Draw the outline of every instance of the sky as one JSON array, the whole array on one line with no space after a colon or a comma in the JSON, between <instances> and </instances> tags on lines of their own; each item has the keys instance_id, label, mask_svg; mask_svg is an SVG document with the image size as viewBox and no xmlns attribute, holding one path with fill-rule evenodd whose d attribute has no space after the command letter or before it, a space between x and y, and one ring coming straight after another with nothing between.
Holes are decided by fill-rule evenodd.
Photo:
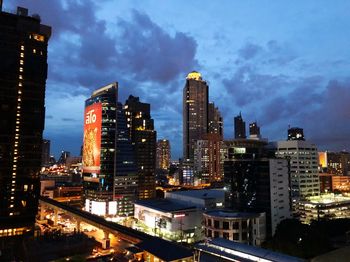
<instances>
[{"instance_id":1,"label":"sky","mask_svg":"<svg viewBox=\"0 0 350 262\"><path fill-rule=\"evenodd\" d=\"M320 150L350 150L350 15L350 1L330 1L316 0L312 1L226 0L215 1L209 0L63 0L4 0L4 11L15 10L16 6L28 7L30 14L40 14L42 23L52 26L52 36L49 42L48 64L49 70L46 86L46 113L44 137L51 140L51 152L57 156L61 150L71 151L73 155L79 154L82 142L84 101L97 88L116 81L119 85L119 101L124 103L130 94L140 97L140 101L150 103L158 139L170 139L173 160L182 156L182 92L187 74L194 70L199 71L209 85L209 100L214 102L223 115L225 140L233 137L233 117L241 112L246 123L257 121L263 137L273 141L286 139L288 126L303 127L306 139L316 144Z\"/></svg>"}]
</instances>

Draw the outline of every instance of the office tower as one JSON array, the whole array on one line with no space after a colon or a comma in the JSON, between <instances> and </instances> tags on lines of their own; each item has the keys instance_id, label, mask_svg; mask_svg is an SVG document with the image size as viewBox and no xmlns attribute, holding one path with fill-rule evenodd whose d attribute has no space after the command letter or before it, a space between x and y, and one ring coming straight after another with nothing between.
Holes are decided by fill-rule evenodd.
<instances>
[{"instance_id":1,"label":"office tower","mask_svg":"<svg viewBox=\"0 0 350 262\"><path fill-rule=\"evenodd\" d=\"M71 153L67 151L61 151L61 154L57 163L57 164L64 165L65 165L68 158L70 157Z\"/></svg>"},{"instance_id":2,"label":"office tower","mask_svg":"<svg viewBox=\"0 0 350 262\"><path fill-rule=\"evenodd\" d=\"M154 129L154 123L150 113L150 104L140 102L138 97L130 96L126 101L124 106L126 115L130 138L134 147L137 167L138 167L138 195L139 199L146 199L155 197L155 178L156 156L156 132Z\"/></svg>"},{"instance_id":3,"label":"office tower","mask_svg":"<svg viewBox=\"0 0 350 262\"><path fill-rule=\"evenodd\" d=\"M276 148L276 156L281 158L285 158L289 160L290 166L291 194L294 208L295 205L300 198L304 198L310 196L316 196L320 194L320 187L318 169L318 152L316 147L317 146L307 141L304 141L303 130L299 129L292 137L298 138L302 140L297 140L279 141L271 145Z\"/></svg>"},{"instance_id":4,"label":"office tower","mask_svg":"<svg viewBox=\"0 0 350 262\"><path fill-rule=\"evenodd\" d=\"M347 152L343 151L341 152L326 152L327 156L327 171L328 173L340 176L350 175L350 154Z\"/></svg>"},{"instance_id":5,"label":"office tower","mask_svg":"<svg viewBox=\"0 0 350 262\"><path fill-rule=\"evenodd\" d=\"M42 144L42 153L41 162L41 166L45 166L46 167L50 165L50 140L43 139Z\"/></svg>"},{"instance_id":6,"label":"office tower","mask_svg":"<svg viewBox=\"0 0 350 262\"><path fill-rule=\"evenodd\" d=\"M208 133L214 134L218 134L220 137L222 141L223 138L223 119L219 110L217 106L216 108L214 103L209 103L208 108Z\"/></svg>"},{"instance_id":7,"label":"office tower","mask_svg":"<svg viewBox=\"0 0 350 262\"><path fill-rule=\"evenodd\" d=\"M83 150L83 184L84 190L85 210L94 214L104 216L129 215L133 213L133 203L136 197L137 183L137 171L134 156L134 152L130 141L125 114L120 103L117 102L118 94L118 87L117 83L112 83L93 92L90 98L86 100L85 105L84 137Z\"/></svg>"},{"instance_id":8,"label":"office tower","mask_svg":"<svg viewBox=\"0 0 350 262\"><path fill-rule=\"evenodd\" d=\"M284 159L279 159L271 156L265 148L267 142L259 140L238 139L231 141L225 141L227 149L227 154L224 163L224 180L227 193L225 206L232 209L243 212L266 212L266 231L268 236L272 236L279 222L290 217L290 206L289 183L288 161Z\"/></svg>"},{"instance_id":9,"label":"office tower","mask_svg":"<svg viewBox=\"0 0 350 262\"><path fill-rule=\"evenodd\" d=\"M235 139L246 138L246 131L245 122L243 120L241 113L238 116L234 117L234 134Z\"/></svg>"},{"instance_id":10,"label":"office tower","mask_svg":"<svg viewBox=\"0 0 350 262\"><path fill-rule=\"evenodd\" d=\"M183 151L184 159L189 159L193 161L194 155L194 146L197 140L201 139L203 135L208 134L208 86L206 82L202 78L200 73L193 71L187 75L186 82L185 86L183 90Z\"/></svg>"},{"instance_id":11,"label":"office tower","mask_svg":"<svg viewBox=\"0 0 350 262\"><path fill-rule=\"evenodd\" d=\"M194 170L193 163L191 160L187 159L183 160L181 160L180 165L180 185L189 186L193 186L194 184Z\"/></svg>"},{"instance_id":12,"label":"office tower","mask_svg":"<svg viewBox=\"0 0 350 262\"><path fill-rule=\"evenodd\" d=\"M293 128L289 128L288 131L288 138L289 142L291 140L305 140L304 137L303 129L302 128L294 127Z\"/></svg>"},{"instance_id":13,"label":"office tower","mask_svg":"<svg viewBox=\"0 0 350 262\"><path fill-rule=\"evenodd\" d=\"M47 74L47 51L48 43L51 33L51 28L40 23L38 15L32 17L28 15L28 9L18 7L16 14L0 11L0 143L0 236L20 235L33 230L38 206L38 199L40 191L39 174L41 165L42 147L42 135L44 127L45 109L45 89Z\"/></svg>"},{"instance_id":14,"label":"office tower","mask_svg":"<svg viewBox=\"0 0 350 262\"><path fill-rule=\"evenodd\" d=\"M260 127L258 126L256 121L254 122L249 124L249 128L250 138L261 138L260 131Z\"/></svg>"},{"instance_id":15,"label":"office tower","mask_svg":"<svg viewBox=\"0 0 350 262\"><path fill-rule=\"evenodd\" d=\"M211 183L222 180L222 176L223 172L221 164L221 154L222 142L221 138L219 134L208 134L203 136L203 139L197 140L195 145L194 156L194 169L196 173L201 179L201 183Z\"/></svg>"},{"instance_id":16,"label":"office tower","mask_svg":"<svg viewBox=\"0 0 350 262\"><path fill-rule=\"evenodd\" d=\"M158 140L157 145L157 166L155 166L159 169L168 170L170 165L171 155L170 141L165 139L161 139L163 140Z\"/></svg>"}]
</instances>

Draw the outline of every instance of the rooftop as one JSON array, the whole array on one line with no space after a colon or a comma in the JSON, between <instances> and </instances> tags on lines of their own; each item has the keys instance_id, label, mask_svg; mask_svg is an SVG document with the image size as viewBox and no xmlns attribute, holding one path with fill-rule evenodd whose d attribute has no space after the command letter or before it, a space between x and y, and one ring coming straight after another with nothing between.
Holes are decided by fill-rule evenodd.
<instances>
[{"instance_id":1,"label":"rooftop","mask_svg":"<svg viewBox=\"0 0 350 262\"><path fill-rule=\"evenodd\" d=\"M227 258L227 261L231 260L234 261L256 261L275 262L279 261L290 262L301 262L305 260L299 258L290 256L264 249L249 245L227 240L222 238L217 238L207 243L200 243L195 245L195 249L205 251L212 254L213 256L217 255L218 256Z\"/></svg>"},{"instance_id":2,"label":"rooftop","mask_svg":"<svg viewBox=\"0 0 350 262\"><path fill-rule=\"evenodd\" d=\"M260 213L256 213L250 212L252 213L244 212L236 212L232 210L211 210L213 211L208 211L204 213L207 215L218 217L229 218L252 218L259 217L260 215Z\"/></svg>"},{"instance_id":3,"label":"rooftop","mask_svg":"<svg viewBox=\"0 0 350 262\"><path fill-rule=\"evenodd\" d=\"M167 199L154 199L150 200L139 200L135 202L135 204L143 206L157 210L163 212L172 212L181 211L185 210L196 209L196 207L192 205L188 205L176 203Z\"/></svg>"},{"instance_id":4,"label":"rooftop","mask_svg":"<svg viewBox=\"0 0 350 262\"><path fill-rule=\"evenodd\" d=\"M317 204L329 204L334 203L345 202L350 201L350 197L346 197L341 195L329 194L325 194L318 196L314 196L307 198L307 201L302 201L305 202L309 202Z\"/></svg>"},{"instance_id":5,"label":"rooftop","mask_svg":"<svg viewBox=\"0 0 350 262\"><path fill-rule=\"evenodd\" d=\"M189 197L205 199L218 198L223 198L225 193L226 192L222 189L200 189L202 190L197 190L179 191L173 191L166 194L169 195L167 194L175 195L187 196Z\"/></svg>"}]
</instances>

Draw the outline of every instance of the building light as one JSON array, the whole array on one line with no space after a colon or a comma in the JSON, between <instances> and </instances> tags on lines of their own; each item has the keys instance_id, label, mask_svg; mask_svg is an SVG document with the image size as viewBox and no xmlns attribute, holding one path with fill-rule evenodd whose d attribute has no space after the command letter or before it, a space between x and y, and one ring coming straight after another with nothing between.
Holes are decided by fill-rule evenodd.
<instances>
[{"instance_id":1,"label":"building light","mask_svg":"<svg viewBox=\"0 0 350 262\"><path fill-rule=\"evenodd\" d=\"M32 34L34 40L41 42L44 42L45 41L45 37L43 35L37 34Z\"/></svg>"},{"instance_id":2,"label":"building light","mask_svg":"<svg viewBox=\"0 0 350 262\"><path fill-rule=\"evenodd\" d=\"M36 54L36 49L33 49L33 53Z\"/></svg>"},{"instance_id":3,"label":"building light","mask_svg":"<svg viewBox=\"0 0 350 262\"><path fill-rule=\"evenodd\" d=\"M24 50L24 46L22 44L21 46L21 50L23 51Z\"/></svg>"},{"instance_id":4,"label":"building light","mask_svg":"<svg viewBox=\"0 0 350 262\"><path fill-rule=\"evenodd\" d=\"M21 66L19 69L20 72L23 72L23 68Z\"/></svg>"},{"instance_id":5,"label":"building light","mask_svg":"<svg viewBox=\"0 0 350 262\"><path fill-rule=\"evenodd\" d=\"M183 213L184 214L174 214L174 218L184 217L187 215Z\"/></svg>"}]
</instances>

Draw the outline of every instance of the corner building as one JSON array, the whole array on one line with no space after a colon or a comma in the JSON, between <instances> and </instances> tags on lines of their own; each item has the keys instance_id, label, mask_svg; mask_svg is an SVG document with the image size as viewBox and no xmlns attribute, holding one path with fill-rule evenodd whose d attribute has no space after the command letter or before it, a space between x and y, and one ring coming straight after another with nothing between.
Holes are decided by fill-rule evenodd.
<instances>
[{"instance_id":1,"label":"corner building","mask_svg":"<svg viewBox=\"0 0 350 262\"><path fill-rule=\"evenodd\" d=\"M183 92L183 151L184 159L194 160L194 149L196 141L202 139L203 135L208 134L208 90L209 88L206 81L203 80L200 73L194 71L189 73L186 79L186 83Z\"/></svg>"},{"instance_id":2,"label":"corner building","mask_svg":"<svg viewBox=\"0 0 350 262\"><path fill-rule=\"evenodd\" d=\"M91 213L102 216L129 215L133 214L133 204L136 198L137 184L137 171L134 156L134 152L129 138L126 119L121 103L117 103L118 93L118 87L117 83L112 83L93 92L91 98L87 99L85 103L84 137L83 154L83 184L84 190L85 210Z\"/></svg>"},{"instance_id":3,"label":"corner building","mask_svg":"<svg viewBox=\"0 0 350 262\"><path fill-rule=\"evenodd\" d=\"M40 194L40 187L39 174L41 163L42 135L44 127L45 111L45 90L47 75L47 53L48 43L51 33L51 27L42 24L38 15L28 17L28 9L18 7L16 14L1 11L1 0L0 3L0 237L7 236L22 235L33 231L38 207L38 198Z\"/></svg>"}]
</instances>

